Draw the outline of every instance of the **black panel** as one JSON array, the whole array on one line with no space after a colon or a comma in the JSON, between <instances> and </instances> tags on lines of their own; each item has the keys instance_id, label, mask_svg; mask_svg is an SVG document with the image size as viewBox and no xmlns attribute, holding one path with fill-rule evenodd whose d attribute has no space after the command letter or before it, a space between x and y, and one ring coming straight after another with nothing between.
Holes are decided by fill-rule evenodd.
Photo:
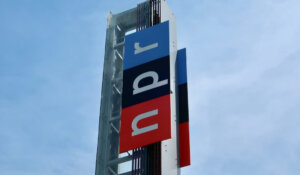
<instances>
[{"instance_id":1,"label":"black panel","mask_svg":"<svg viewBox=\"0 0 300 175\"><path fill-rule=\"evenodd\" d=\"M125 70L123 76L123 87L122 104L122 108L124 108L143 102L159 97L169 94L170 94L170 69L169 56L167 56L144 64L143 64L130 69ZM168 84L148 90L135 95L133 95L133 84L135 79L140 75L149 71L153 71L157 73L159 78L158 82L159 81L168 80ZM139 88L140 87L146 86L153 83L153 79L148 77L141 80L139 84Z\"/></svg>"},{"instance_id":2,"label":"black panel","mask_svg":"<svg viewBox=\"0 0 300 175\"><path fill-rule=\"evenodd\" d=\"M182 84L178 86L179 104L179 123L188 122L189 120L188 102L188 94L187 83L183 84Z\"/></svg>"}]
</instances>

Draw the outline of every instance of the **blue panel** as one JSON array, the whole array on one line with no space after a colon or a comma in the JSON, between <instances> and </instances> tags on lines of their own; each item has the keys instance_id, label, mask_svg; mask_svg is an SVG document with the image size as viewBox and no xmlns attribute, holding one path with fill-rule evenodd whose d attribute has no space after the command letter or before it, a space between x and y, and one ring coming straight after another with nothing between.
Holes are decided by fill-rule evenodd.
<instances>
[{"instance_id":1,"label":"blue panel","mask_svg":"<svg viewBox=\"0 0 300 175\"><path fill-rule=\"evenodd\" d=\"M187 74L186 57L186 50L185 48L180 50L177 53L177 71L178 81L178 85L180 85L186 83L187 83Z\"/></svg>"},{"instance_id":2,"label":"blue panel","mask_svg":"<svg viewBox=\"0 0 300 175\"><path fill-rule=\"evenodd\" d=\"M149 62L153 60L161 58L169 55L170 51L169 42L169 21L162 23L154 26L126 36L125 39L125 51L124 66L124 70Z\"/></svg>"}]
</instances>

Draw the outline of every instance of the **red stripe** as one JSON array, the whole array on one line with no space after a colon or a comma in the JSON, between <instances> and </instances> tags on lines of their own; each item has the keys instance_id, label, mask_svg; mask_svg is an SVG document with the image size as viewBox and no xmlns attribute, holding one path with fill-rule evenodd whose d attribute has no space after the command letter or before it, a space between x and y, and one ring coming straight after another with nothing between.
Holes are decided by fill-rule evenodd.
<instances>
[{"instance_id":1,"label":"red stripe","mask_svg":"<svg viewBox=\"0 0 300 175\"><path fill-rule=\"evenodd\" d=\"M180 167L184 167L189 165L191 164L190 155L190 146L189 129L189 122L185 122L180 124L179 125L180 149Z\"/></svg>"},{"instance_id":2,"label":"red stripe","mask_svg":"<svg viewBox=\"0 0 300 175\"><path fill-rule=\"evenodd\" d=\"M164 140L171 138L171 131L170 96L172 95L167 95L157 98L122 109L121 117L120 136L120 140L119 149L120 153L122 153L130 150L148 145ZM136 127L143 128L152 125L157 124L158 127L156 129L140 134L136 135L132 135L133 131L132 124L134 119L138 116L146 112L152 111L157 109L157 114L150 117L139 120Z\"/></svg>"}]
</instances>

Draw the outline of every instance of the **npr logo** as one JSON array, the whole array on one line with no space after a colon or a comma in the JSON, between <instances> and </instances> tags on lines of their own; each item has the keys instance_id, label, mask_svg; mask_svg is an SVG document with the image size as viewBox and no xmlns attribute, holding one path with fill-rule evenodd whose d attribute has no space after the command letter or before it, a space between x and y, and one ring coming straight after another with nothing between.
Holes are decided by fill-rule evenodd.
<instances>
[{"instance_id":1,"label":"npr logo","mask_svg":"<svg viewBox=\"0 0 300 175\"><path fill-rule=\"evenodd\" d=\"M170 100L170 69L169 46L169 22L163 23L130 35L126 36L125 41L125 54L123 80L122 109L121 118L120 145L120 152L124 152L129 150L147 145L167 139L171 138L171 132L170 113L171 109Z\"/></svg>"}]
</instances>

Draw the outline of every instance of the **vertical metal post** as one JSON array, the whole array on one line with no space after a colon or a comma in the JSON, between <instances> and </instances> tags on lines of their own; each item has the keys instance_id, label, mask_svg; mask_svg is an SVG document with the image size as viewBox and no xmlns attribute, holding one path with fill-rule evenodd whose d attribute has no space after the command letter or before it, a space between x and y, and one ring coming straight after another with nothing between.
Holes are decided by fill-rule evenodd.
<instances>
[{"instance_id":1,"label":"vertical metal post","mask_svg":"<svg viewBox=\"0 0 300 175\"><path fill-rule=\"evenodd\" d=\"M119 156L119 140L120 118L122 88L123 68L123 61L124 39L125 33L135 28L136 24L136 8L114 15L109 12L106 34L105 53L103 73L102 83L101 104L100 111L99 128L98 143L96 161L96 168L95 175L102 175L119 174L119 164L126 162L131 161L131 154L124 157Z\"/></svg>"}]
</instances>

